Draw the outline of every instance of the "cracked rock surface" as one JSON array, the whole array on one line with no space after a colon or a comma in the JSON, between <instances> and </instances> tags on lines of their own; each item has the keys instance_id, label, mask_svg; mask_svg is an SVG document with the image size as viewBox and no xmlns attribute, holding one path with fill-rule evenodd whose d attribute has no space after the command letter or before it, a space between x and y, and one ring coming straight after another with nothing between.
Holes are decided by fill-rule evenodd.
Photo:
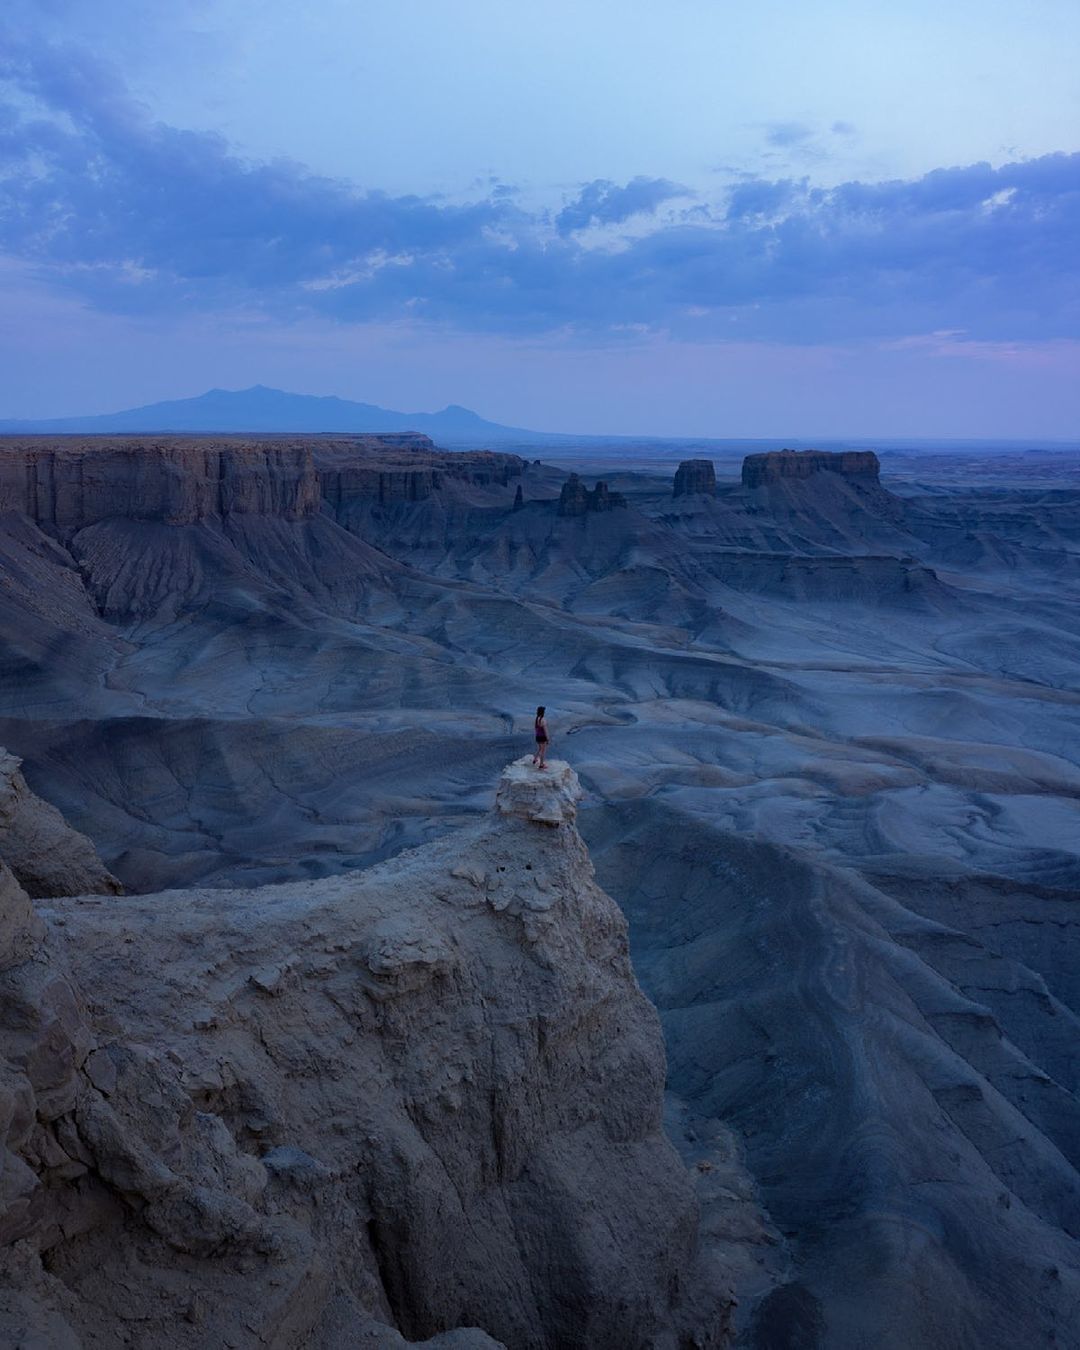
<instances>
[{"instance_id":1,"label":"cracked rock surface","mask_svg":"<svg viewBox=\"0 0 1080 1350\"><path fill-rule=\"evenodd\" d=\"M40 1346L315 1347L430 1345L448 1350L489 1347L721 1345L726 1340L727 1303L698 1248L697 1206L690 1180L660 1128L665 1063L657 1016L634 982L622 914L598 885L573 819L577 777L558 761L535 785L513 764L499 785L499 808L475 826L363 872L257 889L51 899L36 916L13 876L0 874L8 961L1 977L4 1268L0 1272L0 1342Z\"/></svg>"}]
</instances>

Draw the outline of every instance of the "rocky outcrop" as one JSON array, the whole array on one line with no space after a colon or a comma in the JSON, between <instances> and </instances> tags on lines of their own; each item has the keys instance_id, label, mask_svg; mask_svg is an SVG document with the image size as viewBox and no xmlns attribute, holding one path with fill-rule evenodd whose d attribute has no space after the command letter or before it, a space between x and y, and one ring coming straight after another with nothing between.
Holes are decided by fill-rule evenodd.
<instances>
[{"instance_id":1,"label":"rocky outcrop","mask_svg":"<svg viewBox=\"0 0 1080 1350\"><path fill-rule=\"evenodd\" d=\"M318 513L324 499L335 510L354 501L407 502L423 500L449 481L505 486L522 472L524 461L511 453L438 451L427 436L405 434L334 439L210 440L203 438L84 438L60 441L0 441L0 513L17 512L48 529L69 533L114 517L178 524L236 516L265 516L302 521Z\"/></svg>"},{"instance_id":2,"label":"rocky outcrop","mask_svg":"<svg viewBox=\"0 0 1080 1350\"><path fill-rule=\"evenodd\" d=\"M31 956L44 931L43 925L34 910L29 897L9 867L0 860L0 972L25 961Z\"/></svg>"},{"instance_id":3,"label":"rocky outcrop","mask_svg":"<svg viewBox=\"0 0 1080 1350\"><path fill-rule=\"evenodd\" d=\"M606 482L598 481L590 497L589 509L598 512L614 510L626 506L626 500L623 494L610 491Z\"/></svg>"},{"instance_id":4,"label":"rocky outcrop","mask_svg":"<svg viewBox=\"0 0 1080 1350\"><path fill-rule=\"evenodd\" d=\"M475 827L362 873L256 890L55 901L43 910L48 938L41 945L25 895L0 874L6 929L20 945L3 978L0 1030L7 1147L0 1217L7 1243L0 1275L0 1339L9 1344L318 1348L403 1345L403 1338L449 1347L631 1347L723 1344L728 1320L725 1299L703 1292L691 1184L660 1129L665 1062L656 1016L633 980L622 914L598 887L575 823L576 775L558 760L542 775L520 760L499 783L497 810Z\"/></svg>"},{"instance_id":5,"label":"rocky outcrop","mask_svg":"<svg viewBox=\"0 0 1080 1350\"><path fill-rule=\"evenodd\" d=\"M788 480L806 479L821 473L834 473L848 479L875 484L879 481L880 463L876 454L870 451L835 452L784 450L746 456L742 466L742 485L747 488L756 488Z\"/></svg>"},{"instance_id":6,"label":"rocky outcrop","mask_svg":"<svg viewBox=\"0 0 1080 1350\"><path fill-rule=\"evenodd\" d=\"M325 500L336 514L357 504L376 504L409 503L427 499L450 483L464 483L479 487L506 486L521 474L525 463L516 455L482 451L470 452L415 452L405 457L373 452L371 447L365 447L363 454L350 444L318 445L315 454Z\"/></svg>"},{"instance_id":7,"label":"rocky outcrop","mask_svg":"<svg viewBox=\"0 0 1080 1350\"><path fill-rule=\"evenodd\" d=\"M69 827L58 810L32 792L20 771L21 760L0 748L0 854L20 884L33 897L51 897L76 894L121 894L123 889L120 883L103 865L89 839Z\"/></svg>"},{"instance_id":8,"label":"rocky outcrop","mask_svg":"<svg viewBox=\"0 0 1080 1350\"><path fill-rule=\"evenodd\" d=\"M289 520L307 519L321 508L320 481L308 446L297 442L243 443L166 439L162 440L81 440L68 443L0 443L0 511L20 512L43 527L72 532L115 517L180 524L233 515L277 516Z\"/></svg>"},{"instance_id":9,"label":"rocky outcrop","mask_svg":"<svg viewBox=\"0 0 1080 1350\"><path fill-rule=\"evenodd\" d=\"M576 517L584 515L588 511L591 495L577 473L572 473L562 487L558 505L558 514L563 517Z\"/></svg>"},{"instance_id":10,"label":"rocky outcrop","mask_svg":"<svg viewBox=\"0 0 1080 1350\"><path fill-rule=\"evenodd\" d=\"M375 452L386 451L406 451L433 454L439 453L438 448L429 435L416 432L401 432L397 433L383 432L348 438L349 443L356 447Z\"/></svg>"},{"instance_id":11,"label":"rocky outcrop","mask_svg":"<svg viewBox=\"0 0 1080 1350\"><path fill-rule=\"evenodd\" d=\"M821 555L815 556L734 552L714 557L715 575L726 585L736 590L795 601L840 602L877 609L893 607L928 610L945 607L951 597L934 570L905 557L863 555L858 557Z\"/></svg>"},{"instance_id":12,"label":"rocky outcrop","mask_svg":"<svg viewBox=\"0 0 1080 1350\"><path fill-rule=\"evenodd\" d=\"M591 492L576 473L571 473L561 490L558 506L558 515L564 517L579 517L591 512L602 512L612 510L627 505L623 494L610 492L606 482L598 481Z\"/></svg>"},{"instance_id":13,"label":"rocky outcrop","mask_svg":"<svg viewBox=\"0 0 1080 1350\"><path fill-rule=\"evenodd\" d=\"M503 773L496 794L496 811L503 815L550 826L574 823L582 793L577 776L564 761L553 761L542 770L535 767L527 756L511 764Z\"/></svg>"},{"instance_id":14,"label":"rocky outcrop","mask_svg":"<svg viewBox=\"0 0 1080 1350\"><path fill-rule=\"evenodd\" d=\"M673 496L677 498L685 495L700 494L715 495L716 485L715 469L712 461L705 459L693 459L683 461L679 464L674 480Z\"/></svg>"},{"instance_id":15,"label":"rocky outcrop","mask_svg":"<svg viewBox=\"0 0 1080 1350\"><path fill-rule=\"evenodd\" d=\"M507 490L524 465L514 454L435 452L424 437L373 437L211 441L192 438L0 442L0 625L10 637L0 657L0 686L28 687L27 679L4 675L23 660L55 686L85 683L87 668L111 665L120 650L107 626L143 620L166 625L182 611L217 617L267 608L296 617L300 608L328 605L353 615L371 594L372 579L385 585L394 565L366 536L384 542L377 525L402 514L392 509L444 494L435 518L466 505L502 513L511 498ZM106 698L104 676L95 681L94 701ZM75 632L81 651L66 636Z\"/></svg>"}]
</instances>

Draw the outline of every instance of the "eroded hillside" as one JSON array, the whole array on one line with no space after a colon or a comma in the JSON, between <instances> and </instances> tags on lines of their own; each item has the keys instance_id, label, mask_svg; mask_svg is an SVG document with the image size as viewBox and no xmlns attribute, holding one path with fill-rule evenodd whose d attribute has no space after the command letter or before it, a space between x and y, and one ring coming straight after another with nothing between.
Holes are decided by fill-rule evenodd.
<instances>
[{"instance_id":1,"label":"eroded hillside","mask_svg":"<svg viewBox=\"0 0 1080 1350\"><path fill-rule=\"evenodd\" d=\"M60 523L5 495L0 737L23 759L27 781L94 840L107 867L131 890L292 882L341 874L473 824L503 763L524 746L538 702L590 794L582 823L605 883L626 910L638 975L664 1019L671 1065L670 1129L705 1188L705 1228L737 1278L739 1335L747 1346L1002 1347L1073 1335L1078 1286L1076 981L1080 937L1080 492L1057 462L958 468L931 458L882 475L876 458L777 456L738 472L629 473L567 473L518 458L318 440L297 449L297 487L237 491L194 520L115 513Z\"/></svg>"},{"instance_id":2,"label":"eroded hillside","mask_svg":"<svg viewBox=\"0 0 1080 1350\"><path fill-rule=\"evenodd\" d=\"M252 890L50 900L36 913L8 870L1 874L4 931L2 1048L6 1139L0 1334L6 1344L112 1346L391 1347L418 1340L444 1347L718 1345L727 1340L723 1275L700 1249L693 1186L660 1128L665 1059L657 1019L631 974L623 915L598 887L574 821L579 788L572 769L557 761L541 781L523 764L504 773L493 813L470 829L357 875Z\"/></svg>"}]
</instances>

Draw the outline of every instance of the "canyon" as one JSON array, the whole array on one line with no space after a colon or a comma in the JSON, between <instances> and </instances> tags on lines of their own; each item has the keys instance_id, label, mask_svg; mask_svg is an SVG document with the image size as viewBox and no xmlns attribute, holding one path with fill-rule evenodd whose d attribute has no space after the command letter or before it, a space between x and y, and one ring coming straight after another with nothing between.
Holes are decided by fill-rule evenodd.
<instances>
[{"instance_id":1,"label":"canyon","mask_svg":"<svg viewBox=\"0 0 1080 1350\"><path fill-rule=\"evenodd\" d=\"M423 436L0 441L0 744L6 745L0 820L12 1002L17 1074L49 979L67 1069L45 1078L35 1126L17 1086L7 1145L64 1218L39 1214L17 1243L24 1278L36 1259L34 1318L89 1345L122 1314L91 1286L116 1233L139 1261L142 1336L182 1319L180 1344L263 1344L280 1318L284 1345L333 1345L349 1323L383 1337L490 1337L509 1345L737 1345L767 1350L1074 1345L1080 1277L1080 908L1080 472L1075 458L793 452L645 465L584 450L573 460L440 450ZM561 768L538 806L521 755L539 702L586 795ZM243 1270L274 1270L274 1303L254 1311L238 1290ZM164 1252L207 1294L186 1319ZM461 1251L440 1234L449 1212L469 1215ZM137 1104L147 1091L169 1103L167 1120L147 1122ZM434 1212L416 1208L432 1174L429 1147L440 1155ZM341 1227L360 1234L346 1252L330 1250Z\"/></svg>"}]
</instances>

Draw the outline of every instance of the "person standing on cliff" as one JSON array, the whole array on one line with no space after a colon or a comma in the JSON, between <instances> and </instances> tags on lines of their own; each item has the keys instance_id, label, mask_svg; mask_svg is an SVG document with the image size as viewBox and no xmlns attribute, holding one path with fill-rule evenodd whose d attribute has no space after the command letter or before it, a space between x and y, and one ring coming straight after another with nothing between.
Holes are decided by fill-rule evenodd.
<instances>
[{"instance_id":1,"label":"person standing on cliff","mask_svg":"<svg viewBox=\"0 0 1080 1350\"><path fill-rule=\"evenodd\" d=\"M533 765L542 769L546 769L546 755L549 738L546 723L546 709L543 705L537 707L534 727L536 747L532 761Z\"/></svg>"}]
</instances>

